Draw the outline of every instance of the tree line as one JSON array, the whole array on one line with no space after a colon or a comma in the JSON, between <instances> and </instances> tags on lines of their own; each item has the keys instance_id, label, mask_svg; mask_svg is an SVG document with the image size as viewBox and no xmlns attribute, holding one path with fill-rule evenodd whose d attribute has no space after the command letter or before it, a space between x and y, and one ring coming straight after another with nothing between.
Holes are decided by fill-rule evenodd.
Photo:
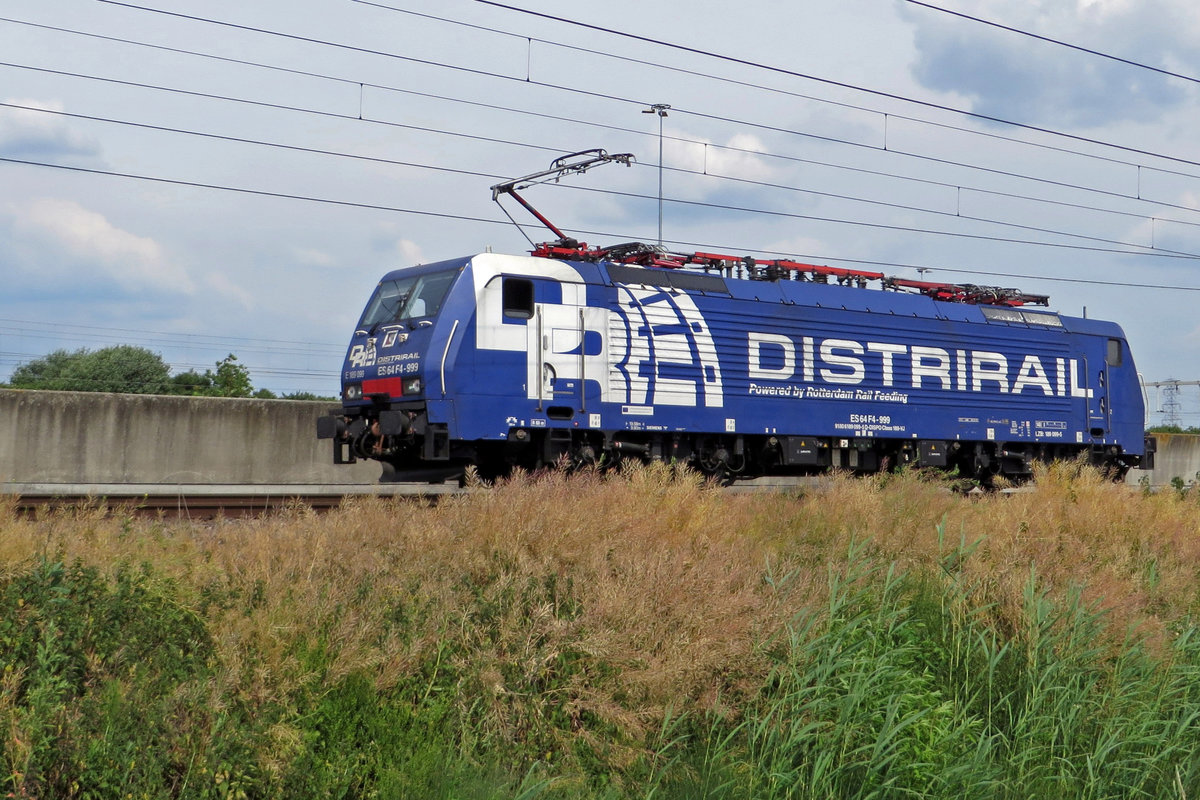
<instances>
[{"instance_id":1,"label":"tree line","mask_svg":"<svg viewBox=\"0 0 1200 800\"><path fill-rule=\"evenodd\" d=\"M332 399L301 391L278 395L267 389L254 389L248 368L232 353L202 373L192 369L172 375L170 368L159 354L145 348L128 345L117 345L94 350L83 348L73 351L62 349L20 365L15 369L8 384L11 388L48 390L225 397L248 397L270 399L321 400Z\"/></svg>"}]
</instances>

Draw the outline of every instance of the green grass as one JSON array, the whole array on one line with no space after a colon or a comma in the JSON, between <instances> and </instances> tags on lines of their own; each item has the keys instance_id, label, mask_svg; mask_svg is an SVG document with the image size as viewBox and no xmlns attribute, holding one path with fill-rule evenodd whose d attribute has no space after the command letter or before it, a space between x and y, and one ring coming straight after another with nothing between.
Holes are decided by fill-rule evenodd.
<instances>
[{"instance_id":1,"label":"green grass","mask_svg":"<svg viewBox=\"0 0 1200 800\"><path fill-rule=\"evenodd\" d=\"M1142 642L1130 640L1115 652L1099 643L1106 625L1104 612L1082 606L1076 593L1059 603L1050 599L1033 573L1027 583L1022 628L1011 638L999 636L986 607L972 606L969 588L944 576L851 570L847 575L831 574L829 606L795 620L760 696L735 726L713 721L707 731L666 740L670 758L655 772L653 797L696 798L1186 798L1200 782L1200 642L1190 628L1164 653L1150 654Z\"/></svg>"},{"instance_id":2,"label":"green grass","mask_svg":"<svg viewBox=\"0 0 1200 800\"><path fill-rule=\"evenodd\" d=\"M920 475L834 482L828 491L806 497L725 495L693 478L647 468L616 475L528 476L432 507L367 500L321 517L301 508L257 520L195 524L133 519L100 506L26 519L0 506L0 796L74 798L773 798L1200 798L1200 503L1192 493L1142 495L1068 465L1041 473L1031 493L963 499Z\"/></svg>"}]
</instances>

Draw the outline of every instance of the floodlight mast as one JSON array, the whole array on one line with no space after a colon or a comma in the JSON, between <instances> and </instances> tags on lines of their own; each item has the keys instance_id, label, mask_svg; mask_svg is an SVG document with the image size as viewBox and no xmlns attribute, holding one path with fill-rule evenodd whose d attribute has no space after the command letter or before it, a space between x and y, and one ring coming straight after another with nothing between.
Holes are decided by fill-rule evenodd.
<instances>
[{"instance_id":1,"label":"floodlight mast","mask_svg":"<svg viewBox=\"0 0 1200 800\"><path fill-rule=\"evenodd\" d=\"M493 200L503 208L499 201L501 195L506 194L511 196L561 240L568 238L564 233L517 193L517 189L523 190L531 186L550 181L558 182L562 177L582 173L599 164L613 162L631 166L635 159L631 153L609 155L604 149L596 148L561 156L553 161L548 169L491 186Z\"/></svg>"}]
</instances>

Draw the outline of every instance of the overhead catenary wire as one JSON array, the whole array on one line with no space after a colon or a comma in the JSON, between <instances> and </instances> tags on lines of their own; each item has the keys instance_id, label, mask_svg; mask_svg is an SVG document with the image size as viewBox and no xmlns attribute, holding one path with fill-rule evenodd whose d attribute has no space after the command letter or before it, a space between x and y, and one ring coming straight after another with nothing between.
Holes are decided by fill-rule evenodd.
<instances>
[{"instance_id":1,"label":"overhead catenary wire","mask_svg":"<svg viewBox=\"0 0 1200 800\"><path fill-rule=\"evenodd\" d=\"M824 161L667 135L668 140L765 158L772 158L797 163L821 166L862 174L884 177L944 188L1118 215L1151 221L1156 220L1184 225L1196 225L1200 223L1063 201L1011 192L1005 192L978 187L838 164ZM460 136L488 142L530 147L547 152L562 152L563 148L535 145L434 128L363 117L361 112L356 116L301 107L142 83L1 61L0 66L181 94L223 101L241 103L275 109L372 123L451 136ZM1033 181L1054 186L1198 213L1200 209L1157 199L1142 197L1033 176L1015 172L966 164L949 160L904 153L904 155L950 166L957 166L1003 176ZM372 86L389 92L401 92L440 100L553 119L640 135L650 135L642 131L518 109L394 87ZM756 181L729 175L668 167L678 172L707 175L719 179L871 203L879 202L863 198L835 194L762 181ZM9 103L9 107L30 111L40 111L79 118L113 122L150 128L155 126ZM856 145L848 140L829 139L836 143ZM345 81L356 86L364 85L356 81ZM255 64L270 69L275 67Z\"/></svg>"},{"instance_id":2,"label":"overhead catenary wire","mask_svg":"<svg viewBox=\"0 0 1200 800\"><path fill-rule=\"evenodd\" d=\"M996 123L1162 160L1200 167L1200 161L1104 141L1043 127L1006 120L939 104L822 78L725 55L533 11L486 0L472 0L504 8L688 52L721 59L770 71L940 110L992 123ZM587 96L646 105L643 99L635 100L534 80L529 76L515 76L322 39L145 6L119 0L97 0L106 4L244 31L463 72L578 93ZM994 133L957 127L947 124L805 95L807 99L947 129L1110 162L1153 169L1158 167L1026 140L1011 139ZM664 69L678 68L611 53L539 39L546 44L591 52L595 54ZM825 138L788 129L708 114L708 118L796 135ZM721 76L686 71L706 78L741 83ZM530 40L534 38L496 29L487 29L497 33ZM754 88L791 94L785 91L753 84ZM404 13L408 10L382 6ZM863 144L858 144L873 149L886 149ZM699 112L689 111L696 116L707 116ZM423 16L450 21L424 13Z\"/></svg>"},{"instance_id":3,"label":"overhead catenary wire","mask_svg":"<svg viewBox=\"0 0 1200 800\"><path fill-rule=\"evenodd\" d=\"M69 165L0 156L2 162L153 182L187 187L228 191L243 194L330 204L363 209L369 209L470 222L483 222L493 224L510 224L506 221L446 212L439 212L355 201L316 197L298 194L216 184ZM1200 260L1200 254L1156 249L1148 251L1108 248L1052 242L1047 242L937 230L781 212L760 211L758 213L830 223L851 225L880 230L952 237L981 241L1146 257ZM730 210L745 210L716 204L700 204ZM669 202L699 204L693 201L686 201L663 198ZM622 235L601 231L598 235L618 237ZM583 232L592 235L598 232Z\"/></svg>"},{"instance_id":4,"label":"overhead catenary wire","mask_svg":"<svg viewBox=\"0 0 1200 800\"><path fill-rule=\"evenodd\" d=\"M163 12L157 9L148 9L140 6L136 6L126 3L121 3L118 5L124 5L133 8L144 10L158 11L161 13L168 13L174 16L184 16L188 19L197 19L201 21L210 22L214 24L228 24L232 25L232 23L224 23L220 21L194 17L187 15L177 15L170 12ZM279 32L267 31L255 28L248 28L257 32L271 33L273 35L279 35L291 38L299 38L305 41L316 41L333 46L346 47L351 47L353 46L343 45L336 43L324 42L321 40L315 40L304 37L295 37L290 34L283 34ZM445 18L426 14L418 14L419 16L423 16L444 21L449 21L456 22L456 24L470 24L468 23L463 23ZM471 27L477 27L482 29L496 32L507 33L494 28L486 28L482 26L476 26L472 25ZM418 13L416 12L408 12L407 10L399 9L389 6L381 6L392 10L403 11L406 13ZM298 72L301 74L305 74L316 75L316 73L311 73L303 71L288 70L287 68L279 68L288 71ZM178 52L189 52L195 55L194 51L183 51L177 48L162 48ZM39 26L42 27L48 27L54 30L64 31L68 29L59 28L52 26ZM326 77L335 80L341 80L344 82L354 82L344 79L334 78L330 76L318 76L321 77ZM252 63L241 60L229 59L224 60L232 60L238 63ZM1189 207L1185 206L1171 206L1190 210L1194 210ZM921 121L928 124L941 125L941 123L934 123L927 121ZM503 76L493 73L490 74L494 77L509 77L507 76ZM438 64L438 66L453 67L452 65ZM103 38L113 39L118 37L100 37ZM408 57L397 56L394 54L388 54L397 57L407 58ZM1026 144L1030 144L1034 146L1040 146L1032 143L1025 142ZM370 5L381 5L376 3L370 3ZM842 142L848 144L856 144L851 142ZM1113 193L1119 196L1125 196L1118 193ZM1153 167L1147 167L1151 169L1158 169ZM24 24L23 21L15 21ZM245 26L235 26L233 27L247 27ZM368 51L374 53L380 51ZM910 153L915 157L921 157ZM980 134L983 135L994 135L992 134ZM793 133L798 133L793 131L787 131ZM110 2L110 0L105 0L105 2ZM351 48L354 49L362 49L360 48ZM511 36L515 34L507 34ZM148 45L152 47L156 45ZM264 65L256 65L260 67ZM982 133L977 131L974 133Z\"/></svg>"},{"instance_id":5,"label":"overhead catenary wire","mask_svg":"<svg viewBox=\"0 0 1200 800\"><path fill-rule=\"evenodd\" d=\"M1070 154L1120 165L1137 166L1173 174L1170 170L1079 150L1007 136L993 132L959 126L809 94L662 63L607 51L526 35L443 16L401 8L370 0L351 0L354 2L417 17L507 36L546 46L574 51L738 86L810 101L817 103L874 115L888 119L895 119L1056 152ZM570 87L533 81L530 76L526 81L538 85L570 91ZM916 157L920 155L885 147L890 152ZM1146 151L1158 158L1173 160L1172 156ZM843 142L857 146L874 147L865 143ZM756 127L762 127L751 121L738 121ZM780 130L800 135L811 135L785 129ZM690 111L693 116L703 116L700 112ZM734 121L717 116L719 120L729 122ZM956 113L970 114L961 110ZM1057 135L1062 132L1050 131Z\"/></svg>"},{"instance_id":6,"label":"overhead catenary wire","mask_svg":"<svg viewBox=\"0 0 1200 800\"><path fill-rule=\"evenodd\" d=\"M1193 83L1200 84L1200 78L1183 74L1148 64L1054 38L968 14L917 0L906 0L909 4L963 19L1066 48L1140 69L1154 72L1169 77ZM364 0L354 0L359 3Z\"/></svg>"},{"instance_id":7,"label":"overhead catenary wire","mask_svg":"<svg viewBox=\"0 0 1200 800\"><path fill-rule=\"evenodd\" d=\"M311 76L322 77L337 80L341 80L345 83L356 83L348 79L344 79L327 76L319 76L321 74L304 71L292 71L285 67L270 67L273 68L281 68L285 71L299 72ZM1146 217L1143 215L1135 215L1131 212L1127 212L1105 209L1096 209L1090 206L1081 206L1084 207L1090 207L1091 210L1097 210L1115 213L1121 213L1128 216L1135 216L1146 219L1153 219L1153 217ZM852 199L868 203L872 200L868 200L861 198L848 198L845 196L837 196L833 194L826 193L826 196L833 197L840 197L846 199ZM195 55L205 55L196 53L191 50L181 50L178 48L165 48L178 52L184 52ZM733 176L713 175L717 178L729 180L739 180ZM233 60L242 64L253 64L253 66L265 66L242 60ZM990 193L988 190L975 190L971 187L960 187L958 188L967 188L968 191L976 191ZM1039 198L1029 198L1050 203L1055 203L1057 201ZM978 221L991 222L995 222L984 218L972 217ZM292 107L286 107L290 110L306 110L309 112L314 109L300 109ZM232 100L237 101L241 98L232 98L224 97L223 100ZM1182 221L1169 221L1182 224L1195 224ZM1006 196L1013 197L1013 193L997 193L1000 194L1006 194ZM381 85L380 88L396 91L399 91L394 88L384 88ZM54 30L66 30L68 29L53 28L53 26L48 26ZM505 142L505 144L522 144L524 143ZM775 154L757 154L756 155L772 156ZM915 209L924 211L935 212L928 209ZM435 131L442 133L454 134L454 133L442 131ZM215 20L204 20L204 22L215 22ZM1082 207L1078 204L1071 204L1075 207ZM1063 231L1054 231L1054 233L1063 233ZM222 56L214 56L214 58L222 58ZM910 207L911 210L913 206L900 206L903 207ZM444 19L446 18L432 17L438 19ZM129 4L115 4L118 5L131 5ZM132 7L143 8L139 6L130 6ZM193 19L194 17L187 16L187 18ZM159 89L165 89L169 90L169 88L156 88ZM623 128L623 130L629 131L628 128ZM551 148L544 148L548 150L554 150ZM427 16L427 14L421 14L421 16ZM688 170L682 170L682 172L688 172ZM114 37L102 37L105 38L116 38ZM14 66L24 66L22 65L11 65ZM261 29L251 29L258 31ZM495 29L485 29L488 30L497 30ZM120 41L129 41L127 40L117 40ZM73 33L78 31L69 31ZM377 4L369 4L372 5L379 5ZM780 157L787 157L785 156L777 156ZM1023 196L1015 196L1018 197L1025 197ZM814 192L818 194L822 193Z\"/></svg>"},{"instance_id":8,"label":"overhead catenary wire","mask_svg":"<svg viewBox=\"0 0 1200 800\"><path fill-rule=\"evenodd\" d=\"M313 148L168 126L163 126L49 109L15 103L0 102L0 106L28 111L91 121L129 126L150 130L281 149L296 152L335 157L498 180L506 177L496 174L318 148ZM917 206L794 187L672 167L668 170L680 173L741 182L891 208L996 225L1003 227L1140 249L1120 252L1138 252L1147 249L1154 253L1184 257L1200 257L1198 254L1036 226L1000 221L978 216ZM1044 243L904 226L892 226L782 211L676 198L663 198L668 202L689 206L850 225L863 225L883 230L901 230L907 232L1053 246L1053 243ZM566 186L571 190L594 192L635 199L654 199L647 195L586 187ZM1182 224L1200 227L1200 223L1180 222ZM435 131L453 136L452 131ZM541 149L554 150L545 146L537 146ZM1153 218L1137 217L1149 221Z\"/></svg>"},{"instance_id":9,"label":"overhead catenary wire","mask_svg":"<svg viewBox=\"0 0 1200 800\"><path fill-rule=\"evenodd\" d=\"M512 223L503 220L358 202L196 182L66 165L61 165L0 156L0 161L31 166L62 169L76 172L147 181L194 188L221 190L244 194L391 212L416 214L421 216L471 222L507 225ZM974 271L957 268L842 258L822 255L798 254L793 251L777 251L740 245L705 243L683 240L664 240L664 243L711 250L750 252L847 263L870 264L928 270L934 269L951 273L985 275L1077 283L1151 289L1168 289L1186 291L1200 291L1200 287L1196 287L1059 278L1036 275L1025 275L987 271ZM1196 256L1170 256L1154 253L1134 253L1068 245L1047 245L1130 255L1196 259ZM601 236L616 239L629 238L620 232L585 230L563 226L564 230L586 236Z\"/></svg>"},{"instance_id":10,"label":"overhead catenary wire","mask_svg":"<svg viewBox=\"0 0 1200 800\"><path fill-rule=\"evenodd\" d=\"M43 28L55 31L144 47L242 65L329 80L353 86L360 90L368 88L457 103L566 122L642 136L649 135L646 131L604 123L509 107L409 89L319 73L240 59L235 59L196 51L153 44L120 37L109 36L1 17L0 21ZM809 159L762 150L755 150L668 135L667 139L684 143L749 154L759 157L779 159L796 163L815 164L835 169L899 179L912 182L970 191L988 195L1018 199L1087 210L1100 211L1144 219L1148 221L1157 220L1186 225L1196 224L1180 220L1103 208L1076 203L1069 203L1012 192L1003 192L985 188L932 180L910 175L903 175L813 159ZM978 165L893 148L885 149L890 154L946 166L958 167L987 174L1030 181L1045 185L1097 194L1103 196L1122 199L1196 213L1200 213L1200 208L1168 201L1161 199L1142 196L1140 190L1136 193L1107 190L1092 186L1051 179L1046 177ZM749 127L824 141L834 144L873 150L885 150L878 146L838 137L822 136L806 132L759 123L751 120L736 120L720 115L710 114L700 111L677 108L672 112L727 123L738 123ZM288 110L354 119L354 115L344 115L299 107L282 105L231 97L151 85L139 85L147 88L262 106L270 108L283 108ZM1071 150L1051 148L1063 152L1091 158L1099 158L1120 165L1145 169L1164 174L1200 179L1200 175L1114 159L1106 158ZM992 133L977 131L909 117L903 117L894 113L887 116L1003 140L1035 147L1046 147L1040 144L998 136ZM140 84L114 79L60 71L20 64L0 62L0 66L37 71L135 86ZM526 81L542 87L644 106L639 100L585 91L577 88L533 81ZM379 6L392 10L492 31L493 29L447 19L442 17L399 9L389 6ZM452 69L459 68L453 65L419 60L424 64ZM398 127L407 127L434 132L439 132L435 129L392 123ZM665 69L677 69L671 67L633 59L626 59ZM483 72L490 77L512 80L512 76ZM723 179L739 180L731 176L715 175ZM846 106L852 108L882 113L856 106ZM769 87L757 87L770 91L780 91ZM291 35L275 32L277 36L291 37ZM327 43L334 47L343 47L337 43ZM543 148L552 151L562 152L555 148ZM220 25L220 21L204 20ZM453 132L444 132L448 135L460 135ZM303 41L312 41L301 36ZM362 118L361 109L357 118ZM380 5L375 2L367 5ZM720 79L716 76L705 76ZM368 120L383 123L378 120Z\"/></svg>"},{"instance_id":11,"label":"overhead catenary wire","mask_svg":"<svg viewBox=\"0 0 1200 800\"><path fill-rule=\"evenodd\" d=\"M236 353L239 365L246 368L256 383L271 378L277 393L284 395L313 389L328 395L336 394L334 383L337 374L311 365L328 363L344 355L345 347L313 342L299 342L269 338L174 332L116 326L86 325L59 320L1 318L0 323L0 339L18 347L34 341L42 346L37 353L24 349L0 351L0 365L13 368L45 358L53 349L75 353L81 350L94 351L118 344L139 347L161 355L168 351L174 354L164 361L173 373L212 371L228 354ZM86 380L75 376L72 381L77 385ZM290 386L280 386L281 379L291 382ZM279 359L286 359L286 365L278 364Z\"/></svg>"},{"instance_id":12,"label":"overhead catenary wire","mask_svg":"<svg viewBox=\"0 0 1200 800\"><path fill-rule=\"evenodd\" d=\"M0 156L0 162L64 170L74 172L146 181L184 187L217 190L250 195L335 205L354 208L385 211L469 222L508 225L507 221L446 212L441 212L339 199L314 197L299 194L256 189L146 175L72 165L58 164Z\"/></svg>"},{"instance_id":13,"label":"overhead catenary wire","mask_svg":"<svg viewBox=\"0 0 1200 800\"><path fill-rule=\"evenodd\" d=\"M526 9L496 0L472 0L477 3L610 35L711 59L863 93L876 97L899 101L987 122L994 123L1130 153L1163 159L1200 167L1200 162L1178 156L1170 156L1139 148L1031 124L958 108L941 103L919 99L836 80L739 57L709 49L699 48L614 28L585 22L553 14ZM99 0L108 3L137 7L117 0Z\"/></svg>"},{"instance_id":14,"label":"overhead catenary wire","mask_svg":"<svg viewBox=\"0 0 1200 800\"><path fill-rule=\"evenodd\" d=\"M97 334L116 334L146 337L146 341L169 344L179 347L194 347L206 349L241 348L256 348L265 352L319 355L337 354L344 351L344 347L315 342L308 342L261 337L234 336L226 334L213 334L198 332L186 332L85 324L60 320L36 320L9 318L0 318L0 335L33 338L50 334L71 336L84 340Z\"/></svg>"},{"instance_id":15,"label":"overhead catenary wire","mask_svg":"<svg viewBox=\"0 0 1200 800\"><path fill-rule=\"evenodd\" d=\"M139 84L134 82L116 81L115 82L128 85L132 84L144 88L152 88L167 91L175 91L187 94L204 96L224 100L231 100L237 102L248 102L273 108L282 108L288 110L301 111L321 114L338 117L345 117L349 115L343 115L332 112L324 112L292 106L287 106L280 104L263 103L262 101L246 101L241 98L233 98L228 96L212 95L185 90L176 89L172 87L164 87L147 84ZM514 142L510 140L501 140L494 137L483 137L473 134L464 134L430 128L426 126L411 126L400 123L394 123L379 121L382 124L389 124L403 127L412 128L450 135L461 135L480 140L513 145L518 146L533 147L552 152L561 152L561 148L557 148L534 145L528 143ZM996 223L999 224L1008 224L1014 227L1022 227L1060 235L1075 236L1076 234L1058 231L1051 231L1044 229L1037 229L1030 226L1023 226L1013 225L1009 223ZM817 219L822 219L826 221L840 222L850 224L856 224L852 221L842 220L834 220L826 218L820 218L812 216L796 215L790 215L802 218ZM981 238L990 240L1017 241L1010 239L1004 239L1000 237L976 237L966 234L960 234L968 238ZM921 230L922 232L933 233L939 235L961 235L948 232ZM1117 243L1131 247L1145 247L1143 246L1130 243L1118 242L1111 240L1103 240L1112 243ZM77 77L84 77L105 80L113 80L111 79L98 78L95 76L88 76L75 73L67 73L72 76ZM933 213L938 213L930 209L907 207L913 210L918 210ZM997 222L983 218L971 217L967 217L976 221L993 222ZM757 211L754 209L748 209L740 208L735 210L748 211ZM860 198L851 198L863 202L873 202ZM62 71L47 70L56 74L62 74ZM715 204L708 204L716 207L733 208L728 206L719 206ZM876 225L873 227L880 227L887 230L889 226L882 226ZM725 176L716 175L712 177L725 178ZM1180 253L1176 253L1182 255L1187 256L1192 254ZM776 212L765 211L762 213L774 213ZM729 179L736 179L729 175ZM471 174L468 170L463 172ZM863 224L872 225L869 223L861 223ZM1096 238L1094 237L1082 237L1085 238ZM953 216L963 216L957 214ZM761 185L770 185L764 183ZM894 206L897 204L889 204ZM914 230L910 228L907 230Z\"/></svg>"},{"instance_id":16,"label":"overhead catenary wire","mask_svg":"<svg viewBox=\"0 0 1200 800\"><path fill-rule=\"evenodd\" d=\"M1143 248L1148 246L1134 243L1122 242L1094 237L1089 237L1069 232L1040 228L1033 226L1023 226L1012 223L1006 223L981 217L959 214L955 214L951 216L975 221L984 222L1057 235L1069 236L1082 238L1130 247ZM706 204L712 207L749 212L757 212L825 221L852 224L866 224L873 227L878 227L888 230L887 226L875 225L868 223L856 223L852 221L818 217L811 215L790 215L785 212L774 212L770 210L752 209L714 204ZM829 193L811 192L814 194L853 200L858 202L873 203L894 207L920 211L927 213L944 213L934 209L879 202L864 198ZM940 235L959 235L969 238L981 238L986 240L1007 241L1021 241L1002 237L979 237L968 234L958 234L953 232L933 231L926 229L902 228L898 225L895 229L902 229ZM733 176L725 176L717 174L710 174L710 177L728 180L743 180ZM465 135L472 138L477 138L470 134L462 134L425 128L431 132L445 133L449 135ZM1107 209L1102 209L1111 213L1123 213L1152 221L1156 218L1133 215L1128 212L1120 212ZM532 146L527 143L514 142L506 139L503 143L519 146ZM1193 255L1179 251L1161 251L1165 253L1187 256ZM284 106L290 110L313 111L311 110ZM491 137L480 137L487 141L502 141ZM560 150L556 148L542 147L541 149L552 151ZM1194 224L1178 220L1169 221L1182 224ZM765 182L756 182L760 185L773 185ZM220 98L224 99L231 99L240 102L240 98ZM276 104L265 104L271 107L281 107ZM152 87L156 88L164 88L171 91L170 87ZM795 188L793 187L785 187L776 185L777 188ZM422 129L418 126L409 126L399 125L403 127L415 127ZM675 201L679 202L695 202L693 201ZM698 205L706 205L701 203L694 203ZM317 112L321 113L332 113L330 112Z\"/></svg>"},{"instance_id":17,"label":"overhead catenary wire","mask_svg":"<svg viewBox=\"0 0 1200 800\"><path fill-rule=\"evenodd\" d=\"M351 121L363 121L378 125L449 135L491 143L530 148L552 153L562 153L563 148L544 147L476 134L447 131L435 128L384 120L363 120L360 116L308 108L281 103L274 103L171 87L164 87L142 82L100 77L62 70L35 67L0 61L0 67L23 69L67 77L94 80L135 88L154 89L175 94L248 105L270 109L312 114L330 118Z\"/></svg>"},{"instance_id":18,"label":"overhead catenary wire","mask_svg":"<svg viewBox=\"0 0 1200 800\"><path fill-rule=\"evenodd\" d=\"M8 63L3 63L4 66L10 66L14 67L67 75L71 77L77 77L114 82L124 85L131 85L146 88L236 102L244 102L274 108L307 113L315 113L329 116L352 119L351 115L340 114L280 104L266 103L262 101L254 101L222 95L215 95L187 90L140 83L80 74L14 64ZM472 134L466 134L432 128L428 126L416 126L378 120L363 120L382 124L386 124L398 127L456 136L463 136L483 141L520 146L532 147L549 152L562 152L564 148L559 148L534 145ZM808 190L799 191L810 191L814 194L869 203L899 207L930 213L943 213L932 209L885 203L868 199L830 193L824 193ZM956 213L951 216L978 221L1006 225L1014 227L1053 233L1070 236L1079 235L1067 232L1055 231L1050 231L1032 226L1022 226L1011 223L1005 223L981 217L960 214ZM796 190L795 187L788 187L762 182L745 181L734 176L727 176L711 173L704 173L720 179L736 180L766 186ZM1105 209L1092 209L1126 214L1151 221L1157 218ZM1194 224L1179 220L1163 220L1185 225ZM1132 243L1121 243L1133 247L1145 247ZM1046 200L1041 202L1053 203L1056 201ZM383 87L395 91L403 91L387 87ZM1100 240L1115 243L1115 240ZM361 111L357 118L362 119ZM980 192L989 192L980 188ZM1007 196L1014 196L1010 192ZM1085 238L1097 238L1095 237L1081 237ZM41 110L39 109L30 109L26 110ZM958 188L970 188L959 186ZM1077 203L1075 207L1081 207Z\"/></svg>"}]
</instances>

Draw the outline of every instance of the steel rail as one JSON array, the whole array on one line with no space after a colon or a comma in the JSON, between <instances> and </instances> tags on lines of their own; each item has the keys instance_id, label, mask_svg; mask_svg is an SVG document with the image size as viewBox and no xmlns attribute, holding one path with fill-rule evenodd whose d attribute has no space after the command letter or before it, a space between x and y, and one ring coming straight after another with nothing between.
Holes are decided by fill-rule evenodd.
<instances>
[{"instance_id":1,"label":"steel rail","mask_svg":"<svg viewBox=\"0 0 1200 800\"><path fill-rule=\"evenodd\" d=\"M321 511L337 508L348 499L364 497L395 498L434 501L438 498L464 491L455 483L396 483L332 485L123 484L0 483L0 507L10 503L17 513L27 515L46 510L101 508L139 515L159 515L172 518L246 517L272 513L297 505Z\"/></svg>"}]
</instances>

